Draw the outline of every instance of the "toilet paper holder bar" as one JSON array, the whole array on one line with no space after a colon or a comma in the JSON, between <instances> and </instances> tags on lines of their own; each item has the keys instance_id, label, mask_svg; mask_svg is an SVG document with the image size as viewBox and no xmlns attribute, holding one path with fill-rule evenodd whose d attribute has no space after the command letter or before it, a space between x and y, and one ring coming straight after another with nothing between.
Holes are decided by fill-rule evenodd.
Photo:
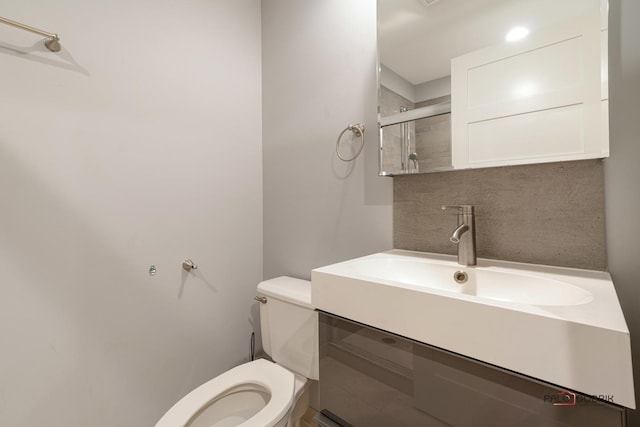
<instances>
[{"instance_id":1,"label":"toilet paper holder bar","mask_svg":"<svg viewBox=\"0 0 640 427\"><path fill-rule=\"evenodd\" d=\"M196 269L199 267L190 259L185 259L182 264L182 268L188 272L189 272L194 269Z\"/></svg>"}]
</instances>

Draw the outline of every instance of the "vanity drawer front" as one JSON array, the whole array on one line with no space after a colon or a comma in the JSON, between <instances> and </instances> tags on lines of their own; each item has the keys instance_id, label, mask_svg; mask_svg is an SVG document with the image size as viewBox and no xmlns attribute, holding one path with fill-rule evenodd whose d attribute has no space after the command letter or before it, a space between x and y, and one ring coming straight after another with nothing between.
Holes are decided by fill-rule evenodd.
<instances>
[{"instance_id":1,"label":"vanity drawer front","mask_svg":"<svg viewBox=\"0 0 640 427\"><path fill-rule=\"evenodd\" d=\"M393 334L326 313L320 313L320 409L341 419L342 425L400 427L422 426L491 427L497 426L532 427L618 427L626 425L624 408L524 376Z\"/></svg>"}]
</instances>

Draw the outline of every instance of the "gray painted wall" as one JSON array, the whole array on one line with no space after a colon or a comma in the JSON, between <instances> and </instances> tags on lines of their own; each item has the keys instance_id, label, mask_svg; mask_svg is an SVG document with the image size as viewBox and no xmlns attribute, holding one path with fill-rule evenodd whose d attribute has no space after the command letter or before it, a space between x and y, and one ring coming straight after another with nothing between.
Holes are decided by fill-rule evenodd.
<instances>
[{"instance_id":1,"label":"gray painted wall","mask_svg":"<svg viewBox=\"0 0 640 427\"><path fill-rule=\"evenodd\" d=\"M635 370L636 403L640 403L640 307L640 261L638 247L640 240L640 225L638 218L640 211L640 110L640 29L640 3L636 0L610 0L609 51L611 157L604 162L607 242L607 260L630 331ZM629 426L640 426L640 411L632 411Z\"/></svg>"},{"instance_id":2,"label":"gray painted wall","mask_svg":"<svg viewBox=\"0 0 640 427\"><path fill-rule=\"evenodd\" d=\"M235 0L163 2L152 0L120 1L40 0L25 2L3 2L1 15L61 34L62 48L58 54L46 51L39 36L0 24L0 374L0 426L98 427L151 426L180 398L207 380L249 359L249 337L257 321L256 285L262 277L261 77L260 0ZM180 265L189 256L200 268L188 275ZM158 268L154 277L148 273L151 263Z\"/></svg>"},{"instance_id":3,"label":"gray painted wall","mask_svg":"<svg viewBox=\"0 0 640 427\"><path fill-rule=\"evenodd\" d=\"M392 179L377 177L377 92L375 71L376 59L376 0L271 0L262 4L263 94L264 264L264 279L287 274L308 280L312 268L355 257L392 248ZM335 147L337 136L348 124L362 121L365 125L366 146L364 153L354 163L345 163L336 158ZM346 132L343 149L348 152L351 132Z\"/></svg>"}]
</instances>

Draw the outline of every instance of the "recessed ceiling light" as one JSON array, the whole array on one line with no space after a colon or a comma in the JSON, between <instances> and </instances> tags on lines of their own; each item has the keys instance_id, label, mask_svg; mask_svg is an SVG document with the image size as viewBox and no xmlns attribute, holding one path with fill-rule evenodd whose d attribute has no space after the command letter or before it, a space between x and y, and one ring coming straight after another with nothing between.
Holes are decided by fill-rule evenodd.
<instances>
[{"instance_id":1,"label":"recessed ceiling light","mask_svg":"<svg viewBox=\"0 0 640 427\"><path fill-rule=\"evenodd\" d=\"M429 6L438 1L440 0L420 0L425 6Z\"/></svg>"},{"instance_id":2,"label":"recessed ceiling light","mask_svg":"<svg viewBox=\"0 0 640 427\"><path fill-rule=\"evenodd\" d=\"M505 39L509 42L515 42L523 39L529 34L529 30L525 27L519 26L518 27L514 27L508 31L508 32L505 37Z\"/></svg>"}]
</instances>

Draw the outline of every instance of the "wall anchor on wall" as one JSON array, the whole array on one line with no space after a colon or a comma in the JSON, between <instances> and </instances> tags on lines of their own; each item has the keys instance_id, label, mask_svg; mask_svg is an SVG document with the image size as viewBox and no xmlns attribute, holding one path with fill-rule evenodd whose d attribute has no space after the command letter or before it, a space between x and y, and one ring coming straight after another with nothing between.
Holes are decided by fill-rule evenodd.
<instances>
[{"instance_id":1,"label":"wall anchor on wall","mask_svg":"<svg viewBox=\"0 0 640 427\"><path fill-rule=\"evenodd\" d=\"M50 51L57 52L61 50L60 39L58 34L52 33L45 31L23 24L10 20L6 18L0 17L0 22L9 25L28 31L47 37L48 38L44 42L45 47Z\"/></svg>"},{"instance_id":2,"label":"wall anchor on wall","mask_svg":"<svg viewBox=\"0 0 640 427\"><path fill-rule=\"evenodd\" d=\"M336 145L336 153L339 159L343 161L348 162L355 160L360 154L364 146L364 129L365 131L364 124L358 123L356 124L351 124L340 133L337 140ZM361 143L356 153L350 158L344 158L340 152L340 141L345 132L350 131L361 139Z\"/></svg>"},{"instance_id":3,"label":"wall anchor on wall","mask_svg":"<svg viewBox=\"0 0 640 427\"><path fill-rule=\"evenodd\" d=\"M196 269L198 268L196 264L190 259L185 259L182 264L182 268L188 272L189 272L194 269Z\"/></svg>"}]
</instances>

